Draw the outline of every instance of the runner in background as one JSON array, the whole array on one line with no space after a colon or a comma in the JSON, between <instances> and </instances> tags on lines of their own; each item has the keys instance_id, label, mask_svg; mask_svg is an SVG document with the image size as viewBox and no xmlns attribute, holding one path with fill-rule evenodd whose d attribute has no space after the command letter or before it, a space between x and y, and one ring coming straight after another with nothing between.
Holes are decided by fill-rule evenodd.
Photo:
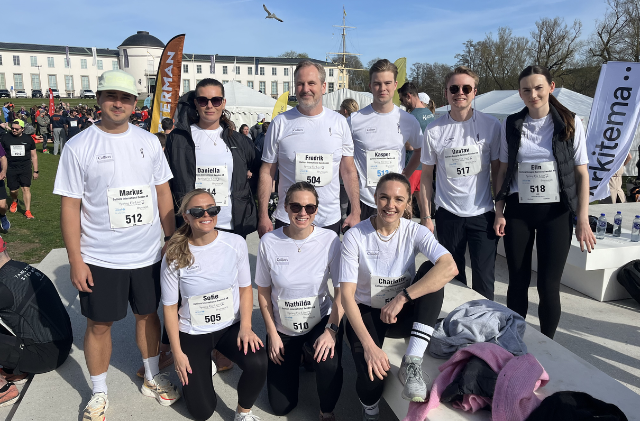
<instances>
[{"instance_id":1,"label":"runner in background","mask_svg":"<svg viewBox=\"0 0 640 421\"><path fill-rule=\"evenodd\" d=\"M283 417L298 405L300 359L305 347L311 350L320 405L320 421L336 421L333 412L342 388L343 372L341 363L343 330L341 321L343 310L340 302L339 273L341 244L338 236L332 231L312 226L319 205L317 192L311 184L304 182L297 182L288 189L284 201L291 225L267 233L261 238L257 260L255 283L258 287L260 309L264 317L267 333L267 350L269 355L267 385L269 401L275 414ZM335 301L331 299L328 286L329 276L332 277Z\"/></svg>"},{"instance_id":2,"label":"runner in background","mask_svg":"<svg viewBox=\"0 0 640 421\"><path fill-rule=\"evenodd\" d=\"M410 184L402 174L390 173L380 178L375 191L377 214L355 226L344 235L341 258L340 279L341 299L347 318L345 329L357 371L356 390L363 407L363 421L379 420L379 402L390 366L388 358L382 348L387 330L394 329L395 336L410 337L409 344L402 361L398 376L404 386L402 395L404 399L422 403L426 398L429 388L422 375L422 360L441 309L444 297L444 287L457 273L455 262L448 251L442 247L427 228L411 221L409 212ZM416 275L415 258L419 251L430 260L422 265Z\"/></svg>"},{"instance_id":3,"label":"runner in background","mask_svg":"<svg viewBox=\"0 0 640 421\"><path fill-rule=\"evenodd\" d=\"M247 244L241 236L215 229L220 210L211 194L204 190L198 189L185 194L179 211L185 222L167 243L165 256L162 263L162 297L165 321L175 361L175 370L183 386L183 392L188 411L197 420L205 420L211 417L217 406L217 399L211 378L212 366L211 353L215 347L237 364L243 370L237 385L238 401L234 421L260 421L250 410L264 385L267 372L267 356L262 342L252 330L251 325L253 298Z\"/></svg>"},{"instance_id":4,"label":"runner in background","mask_svg":"<svg viewBox=\"0 0 640 421\"><path fill-rule=\"evenodd\" d=\"M495 216L491 182L492 176L494 181L499 165L500 141L500 123L496 118L473 109L473 100L477 92L478 76L470 69L460 65L445 77L446 94L451 110L430 124L424 134L424 146L421 159L423 166L420 194L426 214L421 215L421 222L433 232L431 201L433 193L433 170L436 165L436 179L435 202L437 207L436 220L438 240L452 254L458 269L457 280L467 285L465 269L465 254L468 246L472 271L472 288L491 301L494 297L495 263L498 239L493 229Z\"/></svg>"},{"instance_id":5,"label":"runner in background","mask_svg":"<svg viewBox=\"0 0 640 421\"><path fill-rule=\"evenodd\" d=\"M339 172L342 177L351 203L351 213L342 224L342 228L356 225L359 220L360 212L357 172L353 159L353 143L348 125L344 118L337 113L322 106L322 96L326 90L325 71L322 65L306 60L299 62L294 72L295 87L298 106L278 115L272 122L266 134L262 159L263 163L260 170L258 206L259 215L258 230L260 236L274 229L268 214L268 205L275 173L279 169L278 197L284 197L287 190L294 182L307 181L314 185L323 205L315 219L316 226L328 228L339 234L341 226ZM275 229L290 224L283 201L279 201L275 214Z\"/></svg>"},{"instance_id":6,"label":"runner in background","mask_svg":"<svg viewBox=\"0 0 640 421\"><path fill-rule=\"evenodd\" d=\"M422 145L420 125L413 117L395 105L392 101L397 85L398 68L387 59L380 59L370 67L370 89L373 94L373 103L351 115L348 120L354 144L354 157L359 178L361 221L377 213L374 198L374 191L380 177L390 172L401 173L410 178L420 161L420 152ZM408 142L417 152L405 167L405 146Z\"/></svg>"},{"instance_id":7,"label":"runner in background","mask_svg":"<svg viewBox=\"0 0 640 421\"><path fill-rule=\"evenodd\" d=\"M142 355L145 373L141 392L164 406L172 405L181 396L159 367L160 322L157 313L160 297L160 269L162 230L166 240L174 233L175 225L169 180L172 176L156 136L129 124L128 119L136 102L137 88L134 78L122 70L105 71L98 79L97 100L103 112L101 121L80 133L67 143L61 158L54 186L54 193L61 196L61 228L71 267L71 281L80 292L81 313L88 319L84 340L84 352L93 387L93 394L82 415L84 421L103 421L108 407L108 390L106 380L112 350L111 329L113 322L126 318L128 302L136 319L136 341Z\"/></svg>"},{"instance_id":8,"label":"runner in background","mask_svg":"<svg viewBox=\"0 0 640 421\"><path fill-rule=\"evenodd\" d=\"M588 218L589 190L588 160L585 131L580 120L552 95L556 85L547 69L538 65L525 68L519 75L519 93L526 106L523 110L506 118L503 124L499 171L496 184L501 187L496 199L495 233L499 236L503 236L509 273L507 306L526 318L528 307L528 289L530 284L533 243L535 239L537 252L537 288L540 301L538 312L541 332L550 338L554 337L561 315L560 282L571 244L574 216L576 220L575 234L582 251L591 252L596 243Z\"/></svg>"},{"instance_id":9,"label":"runner in background","mask_svg":"<svg viewBox=\"0 0 640 421\"><path fill-rule=\"evenodd\" d=\"M19 190L22 190L23 199L25 210L25 217L28 219L35 219L30 209L32 196L30 187L32 179L37 180L39 176L38 161L36 150L36 145L32 137L24 134L24 121L17 119L11 123L11 132L3 135L0 139L0 144L7 153L7 163L6 178L12 202L9 208L10 213L17 213L19 200L18 197Z\"/></svg>"}]
</instances>

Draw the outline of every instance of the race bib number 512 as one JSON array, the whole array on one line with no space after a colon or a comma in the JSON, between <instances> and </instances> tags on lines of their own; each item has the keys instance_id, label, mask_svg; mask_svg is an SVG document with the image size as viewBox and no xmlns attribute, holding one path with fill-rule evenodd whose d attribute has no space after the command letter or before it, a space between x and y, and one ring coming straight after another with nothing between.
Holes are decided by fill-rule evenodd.
<instances>
[{"instance_id":1,"label":"race bib number 512","mask_svg":"<svg viewBox=\"0 0 640 421\"><path fill-rule=\"evenodd\" d=\"M108 206L111 229L132 227L138 225L143 225L152 223L153 219L152 198L150 186L144 184L143 186L112 188L108 189L107 193L108 197Z\"/></svg>"}]
</instances>

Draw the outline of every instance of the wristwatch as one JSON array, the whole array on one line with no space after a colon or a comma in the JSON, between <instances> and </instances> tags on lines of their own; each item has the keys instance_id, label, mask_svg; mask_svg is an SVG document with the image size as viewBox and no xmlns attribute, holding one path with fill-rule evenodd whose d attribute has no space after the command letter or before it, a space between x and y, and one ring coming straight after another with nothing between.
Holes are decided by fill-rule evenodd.
<instances>
[{"instance_id":1,"label":"wristwatch","mask_svg":"<svg viewBox=\"0 0 640 421\"><path fill-rule=\"evenodd\" d=\"M32 171L36 174L37 174L40 172L38 171Z\"/></svg>"},{"instance_id":2,"label":"wristwatch","mask_svg":"<svg viewBox=\"0 0 640 421\"><path fill-rule=\"evenodd\" d=\"M433 218L429 215L425 215L427 216L422 216L421 219L422 220L432 219Z\"/></svg>"},{"instance_id":3,"label":"wristwatch","mask_svg":"<svg viewBox=\"0 0 640 421\"><path fill-rule=\"evenodd\" d=\"M407 298L408 302L411 303L413 302L413 300L409 294L406 288L405 287L402 291L403 295Z\"/></svg>"},{"instance_id":4,"label":"wristwatch","mask_svg":"<svg viewBox=\"0 0 640 421\"><path fill-rule=\"evenodd\" d=\"M325 329L328 329L337 334L339 329L338 325L332 323L328 323L325 327Z\"/></svg>"},{"instance_id":5,"label":"wristwatch","mask_svg":"<svg viewBox=\"0 0 640 421\"><path fill-rule=\"evenodd\" d=\"M170 241L168 240L171 239L172 236L165 236L164 238L164 242Z\"/></svg>"}]
</instances>

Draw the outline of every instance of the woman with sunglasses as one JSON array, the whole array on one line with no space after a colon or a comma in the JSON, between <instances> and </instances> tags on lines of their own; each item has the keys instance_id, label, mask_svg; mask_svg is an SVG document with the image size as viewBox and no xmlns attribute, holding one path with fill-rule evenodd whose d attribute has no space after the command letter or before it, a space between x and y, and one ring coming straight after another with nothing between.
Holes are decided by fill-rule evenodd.
<instances>
[{"instance_id":1,"label":"woman with sunglasses","mask_svg":"<svg viewBox=\"0 0 640 421\"><path fill-rule=\"evenodd\" d=\"M378 404L383 391L383 382L390 368L388 357L382 349L385 336L394 325L394 335L410 338L398 375L403 387L402 398L416 402L422 402L426 399L428 388L422 376L422 360L441 309L444 296L444 287L457 273L456 265L450 253L439 244L429 229L410 220L410 183L402 174L390 173L381 177L376 187L374 197L377 209L377 214L359 223L344 235L341 256L340 279L341 298L347 318L345 328L357 371L356 390L363 407L363 421L379 420ZM415 257L419 251L430 260L421 266L416 276Z\"/></svg>"},{"instance_id":2,"label":"woman with sunglasses","mask_svg":"<svg viewBox=\"0 0 640 421\"><path fill-rule=\"evenodd\" d=\"M216 348L238 365L243 371L237 386L238 400L234 421L255 421L260 419L251 413L251 409L264 384L267 371L266 353L262 342L251 328L253 297L247 245L243 237L215 229L220 210L211 194L204 190L198 189L185 194L179 210L186 224L179 228L168 242L161 270L161 283L165 322L175 362L175 369L183 386L183 395L190 414L197 420L208 420L216 409L217 399L211 379L212 362L210 357L212 350Z\"/></svg>"},{"instance_id":3,"label":"woman with sunglasses","mask_svg":"<svg viewBox=\"0 0 640 421\"><path fill-rule=\"evenodd\" d=\"M292 224L267 233L261 238L257 261L255 282L258 287L259 302L267 330L267 351L269 356L267 382L268 397L274 413L279 416L285 415L297 406L298 400L300 358L305 347L312 350L317 389L320 402L320 421L336 420L333 411L341 391L343 376L341 363L343 331L341 321L343 313L340 298L338 275L340 260L340 239L332 230L315 227L313 223L318 209L318 195L314 186L306 182L296 182L286 192L284 207ZM330 275L333 280L335 301L329 294L328 283Z\"/></svg>"},{"instance_id":4,"label":"woman with sunglasses","mask_svg":"<svg viewBox=\"0 0 640 421\"><path fill-rule=\"evenodd\" d=\"M537 244L537 287L540 301L538 312L541 332L550 338L554 337L561 315L560 282L570 247L574 216L577 222L575 234L582 251L591 252L596 242L588 221L589 188L588 161L585 132L580 120L552 95L555 85L548 70L538 65L525 68L519 76L519 93L525 104L523 110L508 117L503 124L499 171L496 184L502 188L496 198L495 233L504 238L509 275L507 306L526 318L528 307L528 290L530 282L533 242Z\"/></svg>"}]
</instances>

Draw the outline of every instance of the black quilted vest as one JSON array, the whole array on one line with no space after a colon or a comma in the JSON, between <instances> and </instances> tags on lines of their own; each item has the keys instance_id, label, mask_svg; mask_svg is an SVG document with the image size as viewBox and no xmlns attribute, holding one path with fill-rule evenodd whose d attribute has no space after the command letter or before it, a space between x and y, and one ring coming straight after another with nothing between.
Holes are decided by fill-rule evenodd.
<instances>
[{"instance_id":1,"label":"black quilted vest","mask_svg":"<svg viewBox=\"0 0 640 421\"><path fill-rule=\"evenodd\" d=\"M550 104L550 114L554 127L552 143L552 151L557 164L559 185L561 200L575 217L578 207L577 188L575 174L573 138L566 141L561 140L566 126L555 108ZM510 184L518 169L517 156L520 147L522 126L529 109L525 107L522 111L507 117L505 130L508 147L508 169L501 189L497 196L495 201L504 200L509 193Z\"/></svg>"}]
</instances>

